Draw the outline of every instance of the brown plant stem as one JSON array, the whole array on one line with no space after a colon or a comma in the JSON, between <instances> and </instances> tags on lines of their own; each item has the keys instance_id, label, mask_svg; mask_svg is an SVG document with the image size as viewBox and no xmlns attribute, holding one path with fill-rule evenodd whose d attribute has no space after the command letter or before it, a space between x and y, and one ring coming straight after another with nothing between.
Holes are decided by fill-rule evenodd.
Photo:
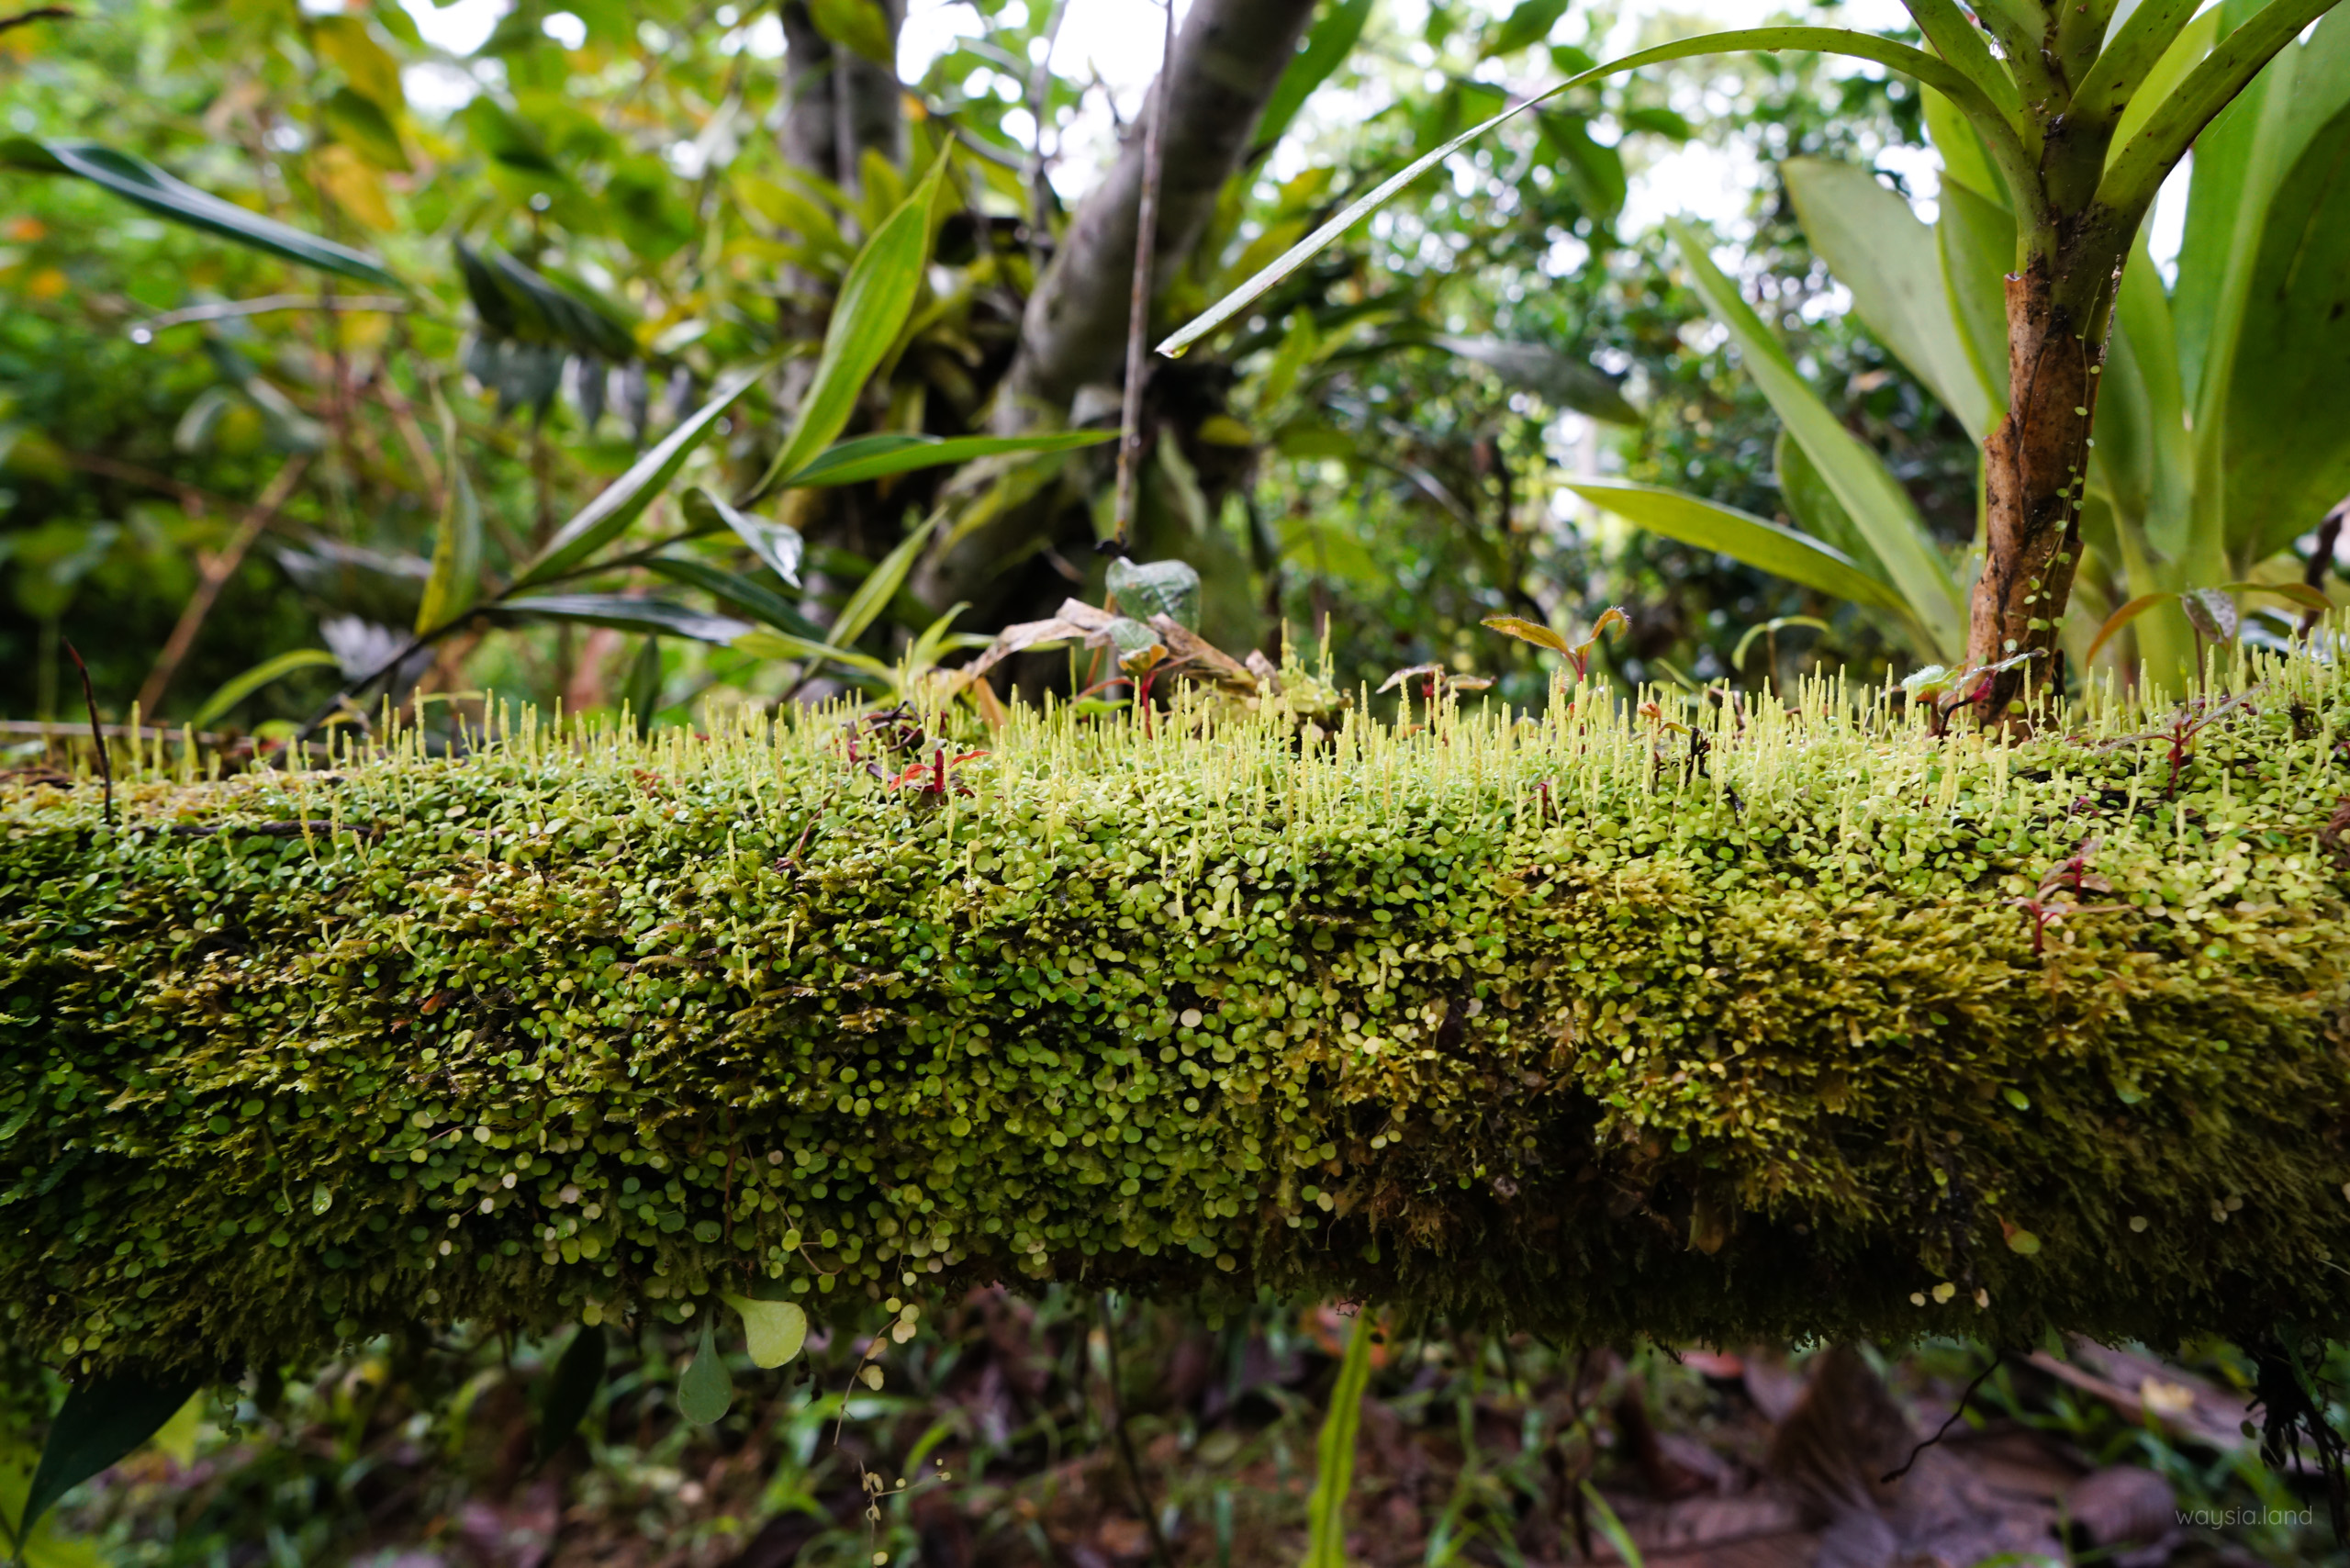
<instances>
[{"instance_id":1,"label":"brown plant stem","mask_svg":"<svg viewBox=\"0 0 2350 1568\"><path fill-rule=\"evenodd\" d=\"M140 690L137 701L143 712L158 711L167 687L200 633L219 596L262 532L273 522L307 472L311 456L298 453L286 460L253 505L246 509L231 536L220 551L201 559L198 582Z\"/></svg>"},{"instance_id":2,"label":"brown plant stem","mask_svg":"<svg viewBox=\"0 0 2350 1568\"><path fill-rule=\"evenodd\" d=\"M104 802L103 810L105 823L110 829L114 824L113 790L109 753L95 696L93 685L84 662L73 644L68 640L63 645L77 667L84 693L97 767L102 780Z\"/></svg>"},{"instance_id":3,"label":"brown plant stem","mask_svg":"<svg viewBox=\"0 0 2350 1568\"><path fill-rule=\"evenodd\" d=\"M1098 1299L1105 1347L1105 1367L1112 1428L1126 1476L1147 1532L1155 1568L1172 1568L1173 1562L1157 1516L1147 1491L1124 1415L1117 1351L1116 1320L1112 1309L1110 1293L1104 1292Z\"/></svg>"},{"instance_id":4,"label":"brown plant stem","mask_svg":"<svg viewBox=\"0 0 2350 1568\"><path fill-rule=\"evenodd\" d=\"M1130 536L1142 443L1141 415L1143 392L1150 371L1147 337L1152 290L1152 264L1158 239L1158 215L1164 164L1163 135L1175 42L1173 0L1161 0L1165 17L1161 71L1157 74L1146 121L1143 172L1137 207L1135 253L1130 289L1116 491L1114 544L1122 553Z\"/></svg>"}]
</instances>

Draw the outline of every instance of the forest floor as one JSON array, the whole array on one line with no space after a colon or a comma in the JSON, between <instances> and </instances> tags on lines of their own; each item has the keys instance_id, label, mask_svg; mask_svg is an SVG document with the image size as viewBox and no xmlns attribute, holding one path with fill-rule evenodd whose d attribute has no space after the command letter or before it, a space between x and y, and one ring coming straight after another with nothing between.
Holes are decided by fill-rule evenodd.
<instances>
[{"instance_id":1,"label":"forest floor","mask_svg":"<svg viewBox=\"0 0 2350 1568\"><path fill-rule=\"evenodd\" d=\"M614 1336L612 1372L583 1430L542 1468L533 1464L534 1423L557 1345L386 1346L301 1384L242 1390L81 1493L62 1522L95 1551L75 1560L129 1564L364 1564L367 1568L1285 1568L1304 1559L1316 1438L1348 1324L1335 1311L1264 1308L1214 1330L1170 1307L1055 1291L1032 1302L985 1290L937 1316L911 1344L887 1346L878 1391L850 1381L867 1339L819 1332L800 1361L770 1373L737 1361L735 1405L715 1428L686 1425L673 1402L682 1335ZM2177 1360L2085 1344L2002 1356L1953 1342L1884 1360L1872 1351L1678 1351L1651 1346L1561 1352L1531 1338L1442 1332L1379 1341L1360 1429L1344 1558L1358 1568L1529 1568L1628 1561L1656 1568L1890 1568L1897 1564L2341 1564L2320 1477L2305 1463L2269 1469L2245 1423L2250 1367L2223 1346Z\"/></svg>"}]
</instances>

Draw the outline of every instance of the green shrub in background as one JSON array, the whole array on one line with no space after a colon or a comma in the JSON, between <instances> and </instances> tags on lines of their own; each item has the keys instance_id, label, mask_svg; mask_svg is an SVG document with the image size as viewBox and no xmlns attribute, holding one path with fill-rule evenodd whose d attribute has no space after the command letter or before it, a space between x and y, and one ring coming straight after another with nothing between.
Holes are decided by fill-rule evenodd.
<instances>
[{"instance_id":1,"label":"green shrub in background","mask_svg":"<svg viewBox=\"0 0 2350 1568\"><path fill-rule=\"evenodd\" d=\"M1935 735L1889 700L1807 688L1793 711L1652 704L1629 723L1600 688L1562 690L1544 721L1415 706L1408 724L1295 730L1276 704L1096 728L1019 710L986 754L950 751L901 722L800 715L647 742L518 724L467 757L426 757L404 744L318 770L196 782L173 756L118 781L112 830L94 789L12 782L0 799L0 1301L9 1338L81 1378L132 1366L211 1376L419 1323L710 1319L721 1297L929 1297L990 1278L1243 1299L1263 1291L1344 1296L1594 1340L1963 1335L2012 1345L2053 1328L2142 1338L2342 1330L2331 1259L2349 1244L2344 873L2332 856L2350 693L2333 666L2301 658L2241 666L2234 698L2151 715L2109 701L2034 742Z\"/></svg>"}]
</instances>

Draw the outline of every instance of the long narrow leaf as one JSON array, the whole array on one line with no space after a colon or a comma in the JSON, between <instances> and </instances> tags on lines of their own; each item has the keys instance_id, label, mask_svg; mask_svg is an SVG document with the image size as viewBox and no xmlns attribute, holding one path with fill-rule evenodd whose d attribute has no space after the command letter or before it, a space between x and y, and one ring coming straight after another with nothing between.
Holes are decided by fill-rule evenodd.
<instances>
[{"instance_id":1,"label":"long narrow leaf","mask_svg":"<svg viewBox=\"0 0 2350 1568\"><path fill-rule=\"evenodd\" d=\"M928 257L932 209L946 169L944 152L920 185L871 236L850 268L835 303L815 373L783 447L755 494L762 494L813 460L845 428L867 383L891 350L917 299Z\"/></svg>"},{"instance_id":2,"label":"long narrow leaf","mask_svg":"<svg viewBox=\"0 0 2350 1568\"><path fill-rule=\"evenodd\" d=\"M1978 443L1990 432L1996 399L1964 338L1944 274L1935 232L1917 218L1905 199L1879 183L1871 170L1836 160L1795 157L1780 165L1807 239L1851 293L1861 319L1938 397Z\"/></svg>"},{"instance_id":3,"label":"long narrow leaf","mask_svg":"<svg viewBox=\"0 0 2350 1568\"><path fill-rule=\"evenodd\" d=\"M146 161L96 143L13 138L0 143L0 162L22 168L74 174L165 218L315 269L374 284L400 287L399 280L366 253L300 230L180 181Z\"/></svg>"},{"instance_id":4,"label":"long narrow leaf","mask_svg":"<svg viewBox=\"0 0 2350 1568\"><path fill-rule=\"evenodd\" d=\"M699 588L768 625L799 636L821 639L822 633L784 598L738 575L698 560L664 555L655 557L648 563L655 572L674 581Z\"/></svg>"},{"instance_id":5,"label":"long narrow leaf","mask_svg":"<svg viewBox=\"0 0 2350 1568\"><path fill-rule=\"evenodd\" d=\"M767 366L762 365L733 372L719 382L711 398L564 525L525 568L513 586L518 589L543 582L572 568L621 533L653 503L691 454L711 433L720 419L767 373Z\"/></svg>"},{"instance_id":6,"label":"long narrow leaf","mask_svg":"<svg viewBox=\"0 0 2350 1568\"><path fill-rule=\"evenodd\" d=\"M1308 1502L1309 1536L1304 1568L1344 1568L1344 1513L1351 1487L1361 1406L1371 1371L1370 1349L1375 1327L1367 1309L1357 1313L1328 1406L1317 1437L1317 1473Z\"/></svg>"},{"instance_id":7,"label":"long narrow leaf","mask_svg":"<svg viewBox=\"0 0 2350 1568\"><path fill-rule=\"evenodd\" d=\"M845 604L831 631L829 642L839 646L852 645L891 602L908 577L920 551L939 521L935 513L918 527L872 570Z\"/></svg>"},{"instance_id":8,"label":"long narrow leaf","mask_svg":"<svg viewBox=\"0 0 2350 1568\"><path fill-rule=\"evenodd\" d=\"M1097 445L1116 439L1116 431L1060 431L1029 435L946 438L900 433L884 433L845 442L824 451L800 469L778 482L781 487L836 487L894 476L924 468L958 464L981 457L1016 453L1056 453Z\"/></svg>"},{"instance_id":9,"label":"long narrow leaf","mask_svg":"<svg viewBox=\"0 0 2350 1568\"><path fill-rule=\"evenodd\" d=\"M119 1462L160 1429L203 1385L203 1380L185 1372L153 1378L136 1372L124 1372L78 1383L70 1390L50 1429L28 1491L23 1515L14 1527L17 1539L23 1541L49 1509L71 1489Z\"/></svg>"},{"instance_id":10,"label":"long narrow leaf","mask_svg":"<svg viewBox=\"0 0 2350 1568\"><path fill-rule=\"evenodd\" d=\"M2105 644L2132 622L2157 606L2177 600L2179 596L2177 592L2162 591L2141 595L2130 600L2112 612L2098 629L2084 656L2084 665L2093 662Z\"/></svg>"},{"instance_id":11,"label":"long narrow leaf","mask_svg":"<svg viewBox=\"0 0 2350 1568\"><path fill-rule=\"evenodd\" d=\"M2134 226L2163 182L2205 129L2278 52L2293 42L2302 29L2332 9L2338 0L2273 0L2222 39L2164 102L2108 167L2096 193L2098 204Z\"/></svg>"},{"instance_id":12,"label":"long narrow leaf","mask_svg":"<svg viewBox=\"0 0 2350 1568\"><path fill-rule=\"evenodd\" d=\"M535 1445L538 1461L543 1463L576 1433L604 1380L609 1350L608 1335L601 1326L584 1325L576 1331L551 1376L542 1404Z\"/></svg>"},{"instance_id":13,"label":"long narrow leaf","mask_svg":"<svg viewBox=\"0 0 2350 1568\"><path fill-rule=\"evenodd\" d=\"M698 532L713 532L722 527L731 530L787 585L795 588L800 586L800 573L805 548L804 539L796 528L739 510L698 487L688 489L681 498L681 508L688 521Z\"/></svg>"},{"instance_id":14,"label":"long narrow leaf","mask_svg":"<svg viewBox=\"0 0 2350 1568\"><path fill-rule=\"evenodd\" d=\"M2197 14L2202 0L2141 0L2116 29L2075 93L2067 116L2068 122L2077 118L2084 127L2114 125L2154 67Z\"/></svg>"},{"instance_id":15,"label":"long narrow leaf","mask_svg":"<svg viewBox=\"0 0 2350 1568\"><path fill-rule=\"evenodd\" d=\"M1751 514L1664 488L1621 481L1575 481L1566 487L1583 498L1638 525L1699 548L1717 552L1832 597L1901 614L1908 609L1896 590L1863 572L1850 557L1823 542Z\"/></svg>"},{"instance_id":16,"label":"long narrow leaf","mask_svg":"<svg viewBox=\"0 0 2350 1568\"><path fill-rule=\"evenodd\" d=\"M831 663L885 683L894 673L890 666L877 658L827 644L820 639L809 639L777 631L753 629L737 637L732 645L738 651L760 657L796 661L814 666Z\"/></svg>"},{"instance_id":17,"label":"long narrow leaf","mask_svg":"<svg viewBox=\"0 0 2350 1568\"><path fill-rule=\"evenodd\" d=\"M1802 379L1785 353L1738 291L1712 263L1699 237L1677 219L1666 224L1712 314L1729 330L1740 352L1741 362L1843 507L1942 657L1956 657L1965 644L1966 609L1963 596L1910 498L1878 457L1848 431Z\"/></svg>"},{"instance_id":18,"label":"long narrow leaf","mask_svg":"<svg viewBox=\"0 0 2350 1568\"><path fill-rule=\"evenodd\" d=\"M724 645L754 629L746 622L704 613L664 600L613 595L545 595L503 601L492 607L491 612L502 622L524 623L536 621L569 622L657 634L672 634Z\"/></svg>"},{"instance_id":19,"label":"long narrow leaf","mask_svg":"<svg viewBox=\"0 0 2350 1568\"><path fill-rule=\"evenodd\" d=\"M1325 8L1307 35L1304 48L1287 64L1259 118L1254 140L1258 148L1267 148L1278 141L1308 97L1341 65L1361 35L1372 8L1372 0L1339 0Z\"/></svg>"},{"instance_id":20,"label":"long narrow leaf","mask_svg":"<svg viewBox=\"0 0 2350 1568\"><path fill-rule=\"evenodd\" d=\"M457 423L453 410L436 388L433 395L442 431L446 482L431 567L414 629L419 635L431 632L457 617L473 605L479 592L483 533L482 515L460 454Z\"/></svg>"},{"instance_id":21,"label":"long narrow leaf","mask_svg":"<svg viewBox=\"0 0 2350 1568\"><path fill-rule=\"evenodd\" d=\"M266 660L223 683L204 703L188 721L189 727L201 731L223 717L252 693L298 669L337 665L336 655L322 649L297 649Z\"/></svg>"},{"instance_id":22,"label":"long narrow leaf","mask_svg":"<svg viewBox=\"0 0 2350 1568\"><path fill-rule=\"evenodd\" d=\"M1158 346L1157 353L1175 358L1230 319L1327 246L1460 148L1517 115L1580 86L1649 65L1709 54L1749 50L1813 50L1868 60L1900 72L1942 92L1976 124L2005 164L2020 171L2028 167L2014 124L1979 86L1943 60L1909 46L1851 29L1801 27L1772 27L1715 33L1655 47L1583 72L1473 126L1418 159L1344 209Z\"/></svg>"}]
</instances>

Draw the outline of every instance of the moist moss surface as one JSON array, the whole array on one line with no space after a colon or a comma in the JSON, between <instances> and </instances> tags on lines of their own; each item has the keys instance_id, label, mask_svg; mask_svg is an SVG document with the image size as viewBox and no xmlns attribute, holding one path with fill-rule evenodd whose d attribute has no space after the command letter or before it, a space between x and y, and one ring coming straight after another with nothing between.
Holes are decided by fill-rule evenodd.
<instances>
[{"instance_id":1,"label":"moist moss surface","mask_svg":"<svg viewBox=\"0 0 2350 1568\"><path fill-rule=\"evenodd\" d=\"M800 1298L816 1314L985 1281L1074 1282L1197 1295L1337 1294L1581 1340L1964 1334L2015 1344L2052 1328L2141 1338L2346 1328L2339 1260L2350 1252L2350 924L2334 839L2350 697L2335 670L2290 661L2240 673L2248 700L2225 711L2082 709L2045 739L1936 738L1883 698L1632 717L1600 689L1561 693L1540 722L1448 710L1300 736L1276 714L1161 716L1154 734L1019 714L985 756L894 789L848 761L839 714L649 743L517 728L461 759L396 745L325 770L190 783L162 764L121 780L111 830L94 786L0 785L0 1334L66 1370L285 1361L408 1324L684 1319L729 1291ZM2177 770L2157 725L2208 717Z\"/></svg>"}]
</instances>

